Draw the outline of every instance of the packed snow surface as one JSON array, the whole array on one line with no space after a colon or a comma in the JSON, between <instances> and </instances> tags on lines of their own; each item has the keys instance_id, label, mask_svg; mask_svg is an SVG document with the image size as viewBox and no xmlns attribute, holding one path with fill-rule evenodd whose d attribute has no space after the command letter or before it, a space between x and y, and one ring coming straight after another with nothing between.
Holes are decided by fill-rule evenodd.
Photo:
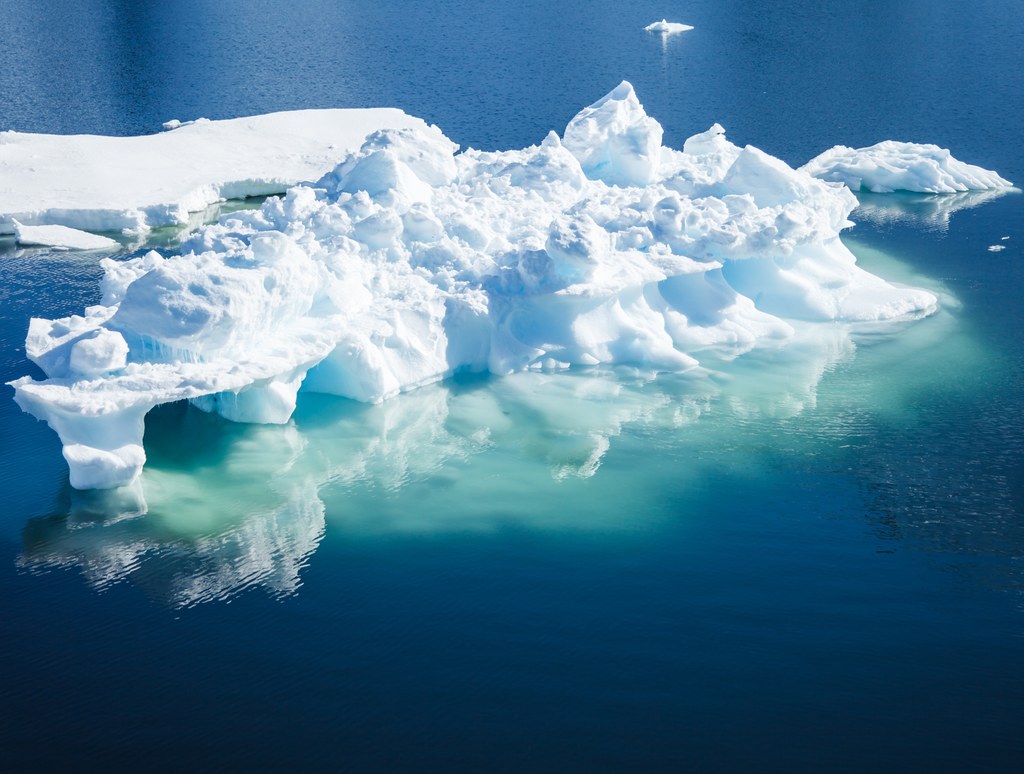
<instances>
[{"instance_id":1,"label":"packed snow surface","mask_svg":"<svg viewBox=\"0 0 1024 774\"><path fill-rule=\"evenodd\" d=\"M72 136L0 132L0 233L14 233L13 219L27 225L57 224L90 231L144 230L150 227L186 224L189 215L223 199L278 193L299 182L319 178L350 151L357 149L368 132L384 128L427 128L423 122L394 108L357 110L302 110L220 121L167 122L174 130L140 137Z\"/></svg>"},{"instance_id":2,"label":"packed snow surface","mask_svg":"<svg viewBox=\"0 0 1024 774\"><path fill-rule=\"evenodd\" d=\"M694 29L692 26L676 22L669 22L665 19L650 24L645 27L645 31L667 34L673 34Z\"/></svg>"},{"instance_id":3,"label":"packed snow surface","mask_svg":"<svg viewBox=\"0 0 1024 774\"><path fill-rule=\"evenodd\" d=\"M822 180L840 182L855 191L861 190L882 193L901 191L929 193L951 193L1009 188L1013 185L993 171L962 162L952 156L949 150L933 145L894 141L889 140L866 148L856 149L838 145L814 158L800 169Z\"/></svg>"},{"instance_id":4,"label":"packed snow surface","mask_svg":"<svg viewBox=\"0 0 1024 774\"><path fill-rule=\"evenodd\" d=\"M25 350L48 378L13 381L19 405L59 433L75 488L108 488L133 482L144 464L143 418L154 405L183 400L237 422L285 423L294 411L299 388L373 403L464 370L506 374L523 369L630 363L652 371L680 371L696 367L703 352L734 358L762 343L783 341L794 335L794 321L879 321L921 316L937 304L931 292L893 285L861 269L838 237L857 201L848 189L814 178L755 148L731 144L719 124L687 140L682 151L662 147L662 127L646 114L628 82L575 116L560 137L552 132L538 145L506 152L462 151L437 129L421 123L376 131L317 182L298 185L252 211L234 213L192 235L173 258L153 252L127 261L103 260L102 302L64 320L32 319Z\"/></svg>"},{"instance_id":5,"label":"packed snow surface","mask_svg":"<svg viewBox=\"0 0 1024 774\"><path fill-rule=\"evenodd\" d=\"M60 225L36 226L26 226L17 221L12 220L16 241L20 244L28 246L46 246L62 249L84 250L117 248L121 245L115 240L102 236Z\"/></svg>"}]
</instances>

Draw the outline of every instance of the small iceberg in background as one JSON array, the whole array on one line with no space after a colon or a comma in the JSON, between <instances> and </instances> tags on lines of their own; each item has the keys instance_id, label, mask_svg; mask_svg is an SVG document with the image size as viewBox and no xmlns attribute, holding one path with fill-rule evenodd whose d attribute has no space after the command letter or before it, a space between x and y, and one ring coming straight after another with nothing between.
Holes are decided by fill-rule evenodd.
<instances>
[{"instance_id":1,"label":"small iceberg in background","mask_svg":"<svg viewBox=\"0 0 1024 774\"><path fill-rule=\"evenodd\" d=\"M26 226L16 220L12 220L16 240L19 244L27 246L44 246L64 250L86 250L119 248L120 244L116 240L66 226L56 225Z\"/></svg>"},{"instance_id":2,"label":"small iceberg in background","mask_svg":"<svg viewBox=\"0 0 1024 774\"><path fill-rule=\"evenodd\" d=\"M645 31L670 35L694 29L693 26L675 22L669 22L663 18L662 20L650 24L645 27Z\"/></svg>"},{"instance_id":3,"label":"small iceberg in background","mask_svg":"<svg viewBox=\"0 0 1024 774\"><path fill-rule=\"evenodd\" d=\"M1005 250L1005 245L998 244L994 244L987 247L988 251L993 252L999 252Z\"/></svg>"}]
</instances>

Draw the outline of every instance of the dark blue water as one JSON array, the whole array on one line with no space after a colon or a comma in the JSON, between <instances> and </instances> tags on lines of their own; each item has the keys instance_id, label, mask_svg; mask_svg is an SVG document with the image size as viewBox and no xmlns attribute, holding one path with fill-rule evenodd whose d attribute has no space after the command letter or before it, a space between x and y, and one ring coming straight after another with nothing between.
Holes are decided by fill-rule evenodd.
<instances>
[{"instance_id":1,"label":"dark blue water","mask_svg":"<svg viewBox=\"0 0 1024 774\"><path fill-rule=\"evenodd\" d=\"M427 388L376 408L308 396L288 428L239 427L176 405L147 419L146 516L131 518L133 504L71 492L56 436L0 394L0 749L8 766L237 769L297 767L364 770L1020 770L1024 752L1024 195L1011 195L942 217L942 204L910 196L867 200L850 242L868 268L942 293L942 312L900 332L825 335L736 363L711 382L586 373L461 382ZM395 105L431 120L462 145L502 149L533 143L626 77L673 144L719 120L732 137L798 164L836 142L858 146L889 138L936 143L1022 183L1024 18L1017 0L812 3L703 0L684 3L134 2L0 0L0 130L129 134L156 131L165 119L218 118L292 108ZM95 257L15 249L0 241L0 378L34 373L21 348L29 316L67 315L98 299ZM697 27L664 43L641 27L665 16Z\"/></svg>"}]
</instances>

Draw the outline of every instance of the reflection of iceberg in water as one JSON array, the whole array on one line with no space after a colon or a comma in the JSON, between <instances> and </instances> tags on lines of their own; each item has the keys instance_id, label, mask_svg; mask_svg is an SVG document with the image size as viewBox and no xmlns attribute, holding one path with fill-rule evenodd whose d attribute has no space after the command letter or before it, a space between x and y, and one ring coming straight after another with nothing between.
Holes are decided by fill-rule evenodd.
<instances>
[{"instance_id":1,"label":"reflection of iceberg in water","mask_svg":"<svg viewBox=\"0 0 1024 774\"><path fill-rule=\"evenodd\" d=\"M29 571L78 566L89 584L101 590L129 578L154 597L176 607L227 598L250 587L262 587L275 596L290 595L300 586L300 572L324 535L324 510L315 483L288 476L299 436L293 428L279 428L277 432L261 432L257 430L231 439L218 453L216 463L202 459L194 473L159 468L131 487L87 493L69 489L68 513L29 521L24 532L25 550L18 563ZM215 429L196 412L180 405L155 418L159 422L187 423L190 431ZM200 442L206 440L201 432L190 437Z\"/></svg>"},{"instance_id":2,"label":"reflection of iceberg in water","mask_svg":"<svg viewBox=\"0 0 1024 774\"><path fill-rule=\"evenodd\" d=\"M975 208L1018 190L1011 188L936 194L902 192L881 194L862 192L856 194L860 204L850 216L853 221L865 220L881 225L901 223L918 226L924 226L943 231L947 230L952 215L962 210Z\"/></svg>"},{"instance_id":3,"label":"reflection of iceberg in water","mask_svg":"<svg viewBox=\"0 0 1024 774\"><path fill-rule=\"evenodd\" d=\"M287 426L237 425L179 403L156 410L147 421L146 448L151 462L135 487L108 491L72 493L67 513L28 522L20 565L33 571L76 566L98 590L128 578L155 598L177 607L226 598L256 586L276 595L291 595L300 585L300 574L324 535L327 515L345 535L495 530L509 524L528 529L616 530L633 528L645 517L646 473L640 463L602 475L602 466L623 432L676 443L687 434L704 448L726 443L736 427L751 418L786 419L814 407L819 382L830 369L853 356L855 337L848 326L807 324L786 345L764 347L693 373L664 375L624 368L524 372L500 379L467 377L427 387L375 406L314 394L303 396L293 422ZM573 508L551 508L552 500L573 502Z\"/></svg>"}]
</instances>

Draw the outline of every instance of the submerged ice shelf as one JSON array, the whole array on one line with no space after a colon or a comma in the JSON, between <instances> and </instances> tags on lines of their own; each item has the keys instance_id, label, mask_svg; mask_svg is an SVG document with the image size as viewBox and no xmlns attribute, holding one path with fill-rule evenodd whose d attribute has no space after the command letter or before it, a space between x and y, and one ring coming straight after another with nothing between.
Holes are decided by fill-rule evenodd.
<instances>
[{"instance_id":1,"label":"submerged ice shelf","mask_svg":"<svg viewBox=\"0 0 1024 774\"><path fill-rule=\"evenodd\" d=\"M669 372L694 368L703 353L736 357L763 342L789 339L795 321L886 321L928 314L937 298L927 291L893 285L861 269L838 237L857 201L845 186L816 179L753 147L732 145L718 125L687 140L682 151L662 147L662 126L646 114L627 82L575 116L560 137L553 132L538 146L508 152L462 152L436 128L417 121L376 131L317 182L298 185L254 211L234 213L195 233L174 258L151 253L128 261L105 260L102 303L63 320L31 320L26 353L49 377L43 382L26 377L13 382L20 407L48 423L61 437L74 488L108 488L131 483L142 470L144 417L155 406L184 399L236 422L285 423L292 416L299 388L373 403L464 370L505 374L525 369L626 363Z\"/></svg>"}]
</instances>

